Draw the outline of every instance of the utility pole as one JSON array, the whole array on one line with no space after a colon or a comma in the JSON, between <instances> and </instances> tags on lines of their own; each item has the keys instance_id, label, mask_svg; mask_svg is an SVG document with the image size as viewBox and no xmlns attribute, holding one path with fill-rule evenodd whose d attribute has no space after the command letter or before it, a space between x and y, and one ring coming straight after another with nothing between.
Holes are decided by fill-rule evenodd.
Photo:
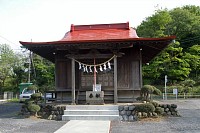
<instances>
[{"instance_id":1,"label":"utility pole","mask_svg":"<svg viewBox=\"0 0 200 133\"><path fill-rule=\"evenodd\" d=\"M31 60L32 62L31 57L31 52L30 50L29 57L29 61L28 74L28 83L30 83L31 73ZM32 43L32 38L31 41Z\"/></svg>"},{"instance_id":2,"label":"utility pole","mask_svg":"<svg viewBox=\"0 0 200 133\"><path fill-rule=\"evenodd\" d=\"M28 83L30 83L31 70L31 52L30 50L29 57L29 61L28 74Z\"/></svg>"},{"instance_id":3,"label":"utility pole","mask_svg":"<svg viewBox=\"0 0 200 133\"><path fill-rule=\"evenodd\" d=\"M165 75L165 100L167 100L167 85L166 87L167 81L167 75Z\"/></svg>"}]
</instances>

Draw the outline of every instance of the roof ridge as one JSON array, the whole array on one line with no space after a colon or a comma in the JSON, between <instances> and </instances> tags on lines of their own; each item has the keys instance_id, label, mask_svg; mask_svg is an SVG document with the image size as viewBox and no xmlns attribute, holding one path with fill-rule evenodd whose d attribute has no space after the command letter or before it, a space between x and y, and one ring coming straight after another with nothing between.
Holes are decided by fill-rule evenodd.
<instances>
[{"instance_id":1,"label":"roof ridge","mask_svg":"<svg viewBox=\"0 0 200 133\"><path fill-rule=\"evenodd\" d=\"M71 28L70 32L76 31L87 30L96 30L111 29L124 29L129 30L129 22L125 23L118 23L104 24L98 24L84 25L73 25L72 23Z\"/></svg>"}]
</instances>

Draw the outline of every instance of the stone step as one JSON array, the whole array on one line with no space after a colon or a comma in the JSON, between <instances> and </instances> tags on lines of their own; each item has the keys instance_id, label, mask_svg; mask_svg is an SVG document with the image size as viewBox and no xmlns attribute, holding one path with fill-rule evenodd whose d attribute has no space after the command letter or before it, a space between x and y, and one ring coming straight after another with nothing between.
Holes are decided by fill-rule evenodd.
<instances>
[{"instance_id":1,"label":"stone step","mask_svg":"<svg viewBox=\"0 0 200 133\"><path fill-rule=\"evenodd\" d=\"M66 108L66 110L118 110L118 105L67 105Z\"/></svg>"},{"instance_id":2,"label":"stone step","mask_svg":"<svg viewBox=\"0 0 200 133\"><path fill-rule=\"evenodd\" d=\"M116 105L67 105L63 115L62 118L63 121L68 120L117 120L119 119L119 115L118 106Z\"/></svg>"},{"instance_id":3,"label":"stone step","mask_svg":"<svg viewBox=\"0 0 200 133\"><path fill-rule=\"evenodd\" d=\"M62 118L63 121L74 120L118 120L119 119L119 115L63 115Z\"/></svg>"},{"instance_id":4,"label":"stone step","mask_svg":"<svg viewBox=\"0 0 200 133\"><path fill-rule=\"evenodd\" d=\"M64 115L119 115L119 111L117 110L65 110L64 113Z\"/></svg>"}]
</instances>

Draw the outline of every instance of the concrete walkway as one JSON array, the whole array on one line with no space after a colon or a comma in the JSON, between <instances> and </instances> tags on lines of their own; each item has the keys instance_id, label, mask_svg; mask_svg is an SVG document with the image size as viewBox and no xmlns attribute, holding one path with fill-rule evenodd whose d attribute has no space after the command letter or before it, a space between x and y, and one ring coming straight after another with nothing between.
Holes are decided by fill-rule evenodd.
<instances>
[{"instance_id":1,"label":"concrete walkway","mask_svg":"<svg viewBox=\"0 0 200 133\"><path fill-rule=\"evenodd\" d=\"M6 102L8 100L6 99L0 99L0 102Z\"/></svg>"},{"instance_id":2,"label":"concrete walkway","mask_svg":"<svg viewBox=\"0 0 200 133\"><path fill-rule=\"evenodd\" d=\"M74 133L109 133L110 127L110 121L102 121L86 120L71 120L55 132L56 133L67 133L65 132Z\"/></svg>"}]
</instances>

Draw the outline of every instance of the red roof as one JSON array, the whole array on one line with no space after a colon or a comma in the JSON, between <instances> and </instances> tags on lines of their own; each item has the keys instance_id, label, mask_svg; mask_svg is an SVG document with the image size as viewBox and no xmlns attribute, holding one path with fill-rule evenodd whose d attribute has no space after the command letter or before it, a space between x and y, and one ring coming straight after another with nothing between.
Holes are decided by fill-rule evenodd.
<instances>
[{"instance_id":1,"label":"red roof","mask_svg":"<svg viewBox=\"0 0 200 133\"><path fill-rule=\"evenodd\" d=\"M95 42L113 42L118 41L116 42L131 41L152 41L150 40L157 41L162 40L175 39L175 36L166 37L162 38L140 38L138 37L135 29L130 27L129 26L129 22L125 23L121 23L109 24L105 24L85 25L71 25L71 30L65 34L65 35L62 39L58 41L44 42L24 42L20 41L21 44L24 45L46 45L53 44L51 45L68 44L80 43Z\"/></svg>"},{"instance_id":2,"label":"red roof","mask_svg":"<svg viewBox=\"0 0 200 133\"><path fill-rule=\"evenodd\" d=\"M76 41L91 40L89 41L96 40L105 40L120 39L137 38L138 38L137 33L136 35L136 30L132 28L129 28L129 23L120 23L116 24L107 24L89 25L71 25L71 30L68 32L66 34L63 39L59 40L62 41Z\"/></svg>"},{"instance_id":3,"label":"red roof","mask_svg":"<svg viewBox=\"0 0 200 133\"><path fill-rule=\"evenodd\" d=\"M104 49L112 47L117 47L115 46L116 44L118 48L128 48L132 47L137 46L141 47L143 50L143 62L146 62L150 60L155 56L163 49L174 39L176 38L175 36L171 36L160 38L140 38L138 37L135 29L129 27L129 23L125 23L106 24L84 25L71 25L71 30L65 34L65 35L62 39L58 41L46 42L20 42L23 46L49 60L54 61L54 56L53 54L55 50L59 47L59 48L64 47L62 48L67 49L74 46L79 49L87 49L94 48ZM148 57L150 58L146 59L144 59Z\"/></svg>"}]
</instances>

